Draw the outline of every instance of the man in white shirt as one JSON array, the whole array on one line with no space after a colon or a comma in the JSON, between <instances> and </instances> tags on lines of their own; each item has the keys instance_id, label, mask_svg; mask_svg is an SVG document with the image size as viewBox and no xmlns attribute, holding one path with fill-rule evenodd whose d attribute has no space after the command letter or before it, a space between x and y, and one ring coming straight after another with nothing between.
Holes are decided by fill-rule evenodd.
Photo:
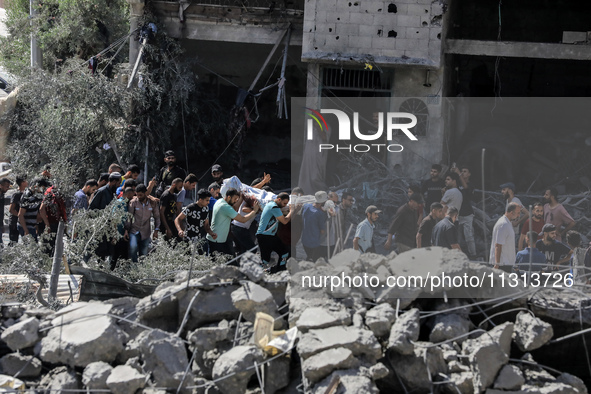
<instances>
[{"instance_id":1,"label":"man in white shirt","mask_svg":"<svg viewBox=\"0 0 591 394\"><path fill-rule=\"evenodd\" d=\"M494 227L492 236L489 262L494 265L494 268L500 268L511 273L511 269L514 265L516 259L515 244L515 235L511 221L518 217L520 213L520 205L513 202L508 204L505 214L498 220Z\"/></svg>"}]
</instances>

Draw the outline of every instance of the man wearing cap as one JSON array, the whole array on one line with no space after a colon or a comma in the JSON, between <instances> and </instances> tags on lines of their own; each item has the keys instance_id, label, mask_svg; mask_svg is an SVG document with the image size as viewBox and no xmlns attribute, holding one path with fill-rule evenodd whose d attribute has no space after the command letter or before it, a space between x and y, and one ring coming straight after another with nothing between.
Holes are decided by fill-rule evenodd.
<instances>
[{"instance_id":1,"label":"man wearing cap","mask_svg":"<svg viewBox=\"0 0 591 394\"><path fill-rule=\"evenodd\" d=\"M494 227L491 242L491 246L489 258L489 262L496 268L500 268L508 272L509 272L514 265L516 257L515 246L515 234L513 228L512 221L520 215L520 205L513 202L508 204L505 214L497 221Z\"/></svg>"},{"instance_id":2,"label":"man wearing cap","mask_svg":"<svg viewBox=\"0 0 591 394\"><path fill-rule=\"evenodd\" d=\"M520 212L516 219L512 220L513 229L517 237L520 234L519 227L525 220L529 218L529 212L524 208L522 203L519 198L515 197L515 186L513 182L509 182L504 184L500 185L501 191L503 196L506 201L506 207L510 203L517 203L520 207Z\"/></svg>"},{"instance_id":3,"label":"man wearing cap","mask_svg":"<svg viewBox=\"0 0 591 394\"><path fill-rule=\"evenodd\" d=\"M516 266L519 271L528 272L530 267L530 254L531 256L531 270L539 272L546 267L546 257L544 253L540 252L536 246L538 235L535 231L531 231L524 236L527 247L517 253L516 258Z\"/></svg>"},{"instance_id":4,"label":"man wearing cap","mask_svg":"<svg viewBox=\"0 0 591 394\"><path fill-rule=\"evenodd\" d=\"M375 224L379 218L379 215L382 211L372 204L365 209L366 216L365 220L358 224L353 241L353 246L355 250L359 250L363 253L371 252L375 253L375 249L373 241L373 233L375 228Z\"/></svg>"},{"instance_id":5,"label":"man wearing cap","mask_svg":"<svg viewBox=\"0 0 591 394\"><path fill-rule=\"evenodd\" d=\"M536 246L539 251L545 254L548 267L548 269L557 270L559 266L569 261L573 251L566 245L561 242L556 240L557 236L556 226L547 222L542 229L543 235L542 239L537 241Z\"/></svg>"},{"instance_id":6,"label":"man wearing cap","mask_svg":"<svg viewBox=\"0 0 591 394\"><path fill-rule=\"evenodd\" d=\"M552 224L556 227L556 240L561 241L565 234L570 230L574 228L576 223L569 213L566 210L562 204L557 201L558 195L558 191L554 188L550 188L545 191L543 198L545 203L544 208L544 222Z\"/></svg>"},{"instance_id":7,"label":"man wearing cap","mask_svg":"<svg viewBox=\"0 0 591 394\"><path fill-rule=\"evenodd\" d=\"M416 248L416 236L418 228L417 217L417 211L419 206L423 203L422 197L419 193L414 193L409 197L409 201L398 209L388 231L387 239L384 246L388 251L391 247L393 234L395 237L396 244L398 248L397 252L400 253Z\"/></svg>"},{"instance_id":8,"label":"man wearing cap","mask_svg":"<svg viewBox=\"0 0 591 394\"><path fill-rule=\"evenodd\" d=\"M328 194L324 191L319 191L315 193L315 204L304 204L302 211L303 228L301 240L305 250L306 254L308 260L315 262L318 258L323 257L327 258L326 253L326 248L323 248L320 243L322 237L326 232L326 227L327 215L322 208L324 204L328 199Z\"/></svg>"},{"instance_id":9,"label":"man wearing cap","mask_svg":"<svg viewBox=\"0 0 591 394\"><path fill-rule=\"evenodd\" d=\"M441 190L445 187L445 183L440 177L442 169L441 165L437 164L432 164L430 172L430 179L424 180L421 186L421 191L425 199L425 206L430 207L432 203L436 202L440 202L442 195Z\"/></svg>"},{"instance_id":10,"label":"man wearing cap","mask_svg":"<svg viewBox=\"0 0 591 394\"><path fill-rule=\"evenodd\" d=\"M0 179L0 203L1 201L0 210L0 245L4 244L1 237L3 233L3 227L5 210L4 207L6 204L5 198L5 194L8 190L12 184L12 182L8 178L4 177Z\"/></svg>"},{"instance_id":11,"label":"man wearing cap","mask_svg":"<svg viewBox=\"0 0 591 394\"><path fill-rule=\"evenodd\" d=\"M213 182L217 184L221 189L221 187L223 183L223 171L222 166L218 164L215 164L212 166L211 173L213 180Z\"/></svg>"},{"instance_id":12,"label":"man wearing cap","mask_svg":"<svg viewBox=\"0 0 591 394\"><path fill-rule=\"evenodd\" d=\"M459 211L454 207L450 207L447 212L445 217L433 227L431 244L434 246L438 246L450 249L456 249L461 250L458 239L458 233L455 224L459 215Z\"/></svg>"},{"instance_id":13,"label":"man wearing cap","mask_svg":"<svg viewBox=\"0 0 591 394\"><path fill-rule=\"evenodd\" d=\"M155 179L157 185L156 190L156 197L160 198L163 192L171 185L173 180L177 178L185 179L186 175L185 170L180 167L176 164L176 157L174 151L170 150L165 152L164 160L166 164L165 166L161 168Z\"/></svg>"},{"instance_id":14,"label":"man wearing cap","mask_svg":"<svg viewBox=\"0 0 591 394\"><path fill-rule=\"evenodd\" d=\"M102 210L112 201L115 195L116 190L119 185L121 181L121 174L117 172L112 172L109 176L107 184L97 190L89 204L89 209L98 209Z\"/></svg>"}]
</instances>

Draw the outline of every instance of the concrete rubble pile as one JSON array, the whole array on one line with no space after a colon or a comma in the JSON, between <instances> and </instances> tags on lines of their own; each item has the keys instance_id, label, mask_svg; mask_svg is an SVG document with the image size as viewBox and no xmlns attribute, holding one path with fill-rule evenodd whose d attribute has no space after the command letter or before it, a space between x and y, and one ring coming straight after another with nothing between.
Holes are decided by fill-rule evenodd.
<instances>
[{"instance_id":1,"label":"concrete rubble pile","mask_svg":"<svg viewBox=\"0 0 591 394\"><path fill-rule=\"evenodd\" d=\"M480 310L468 299L446 298L445 285L436 290L380 287L303 287L301 277L313 275L375 275L382 284L389 275L409 275L417 270L417 265L427 265L434 275L440 270L448 272L479 272L490 269L467 261L463 254L438 248L430 248L382 256L347 250L326 262L323 258L315 262L288 260L288 271L267 275L259 266L258 256L248 253L241 258L240 267L220 266L197 278L188 280L186 272L180 273L174 281L161 284L151 296L142 299L122 298L101 302L77 302L56 312L45 308L4 305L1 310L0 383L45 392L65 390L109 390L114 393L246 393L324 393L433 392L456 393L588 393L583 381L572 374L542 367L531 355L550 348L554 335L553 327L527 306L527 300L513 300L511 307L520 306L502 322L482 321L479 328L472 312ZM297 329L297 341L284 348L271 342L255 343L260 316L267 316L279 341ZM432 298L424 298L426 290Z\"/></svg>"}]
</instances>

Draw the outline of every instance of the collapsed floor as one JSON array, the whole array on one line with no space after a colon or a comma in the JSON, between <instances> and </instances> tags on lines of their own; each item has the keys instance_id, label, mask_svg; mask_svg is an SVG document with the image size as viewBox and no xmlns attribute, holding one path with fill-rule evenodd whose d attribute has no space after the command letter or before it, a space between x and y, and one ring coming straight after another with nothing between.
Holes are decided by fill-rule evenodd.
<instances>
[{"instance_id":1,"label":"collapsed floor","mask_svg":"<svg viewBox=\"0 0 591 394\"><path fill-rule=\"evenodd\" d=\"M243 255L240 267L219 266L199 278L188 280L186 272L178 275L175 281L161 284L152 296L141 298L121 298L102 302L74 303L58 311L12 304L2 306L2 328L0 354L1 385L50 392L65 390L159 393L163 392L226 393L376 393L381 392L430 393L587 393L586 385L591 377L584 331L591 323L588 295L578 288L483 291L466 298L447 298L455 293L451 287L439 286L435 289L382 288L389 275L415 275L419 267L435 275L443 273L492 274L491 268L468 261L463 254L439 248L416 249L400 255L379 256L347 250L327 262L288 261L288 271L268 275L259 267L257 255ZM302 276L333 275L376 275L380 287L303 288ZM256 317L269 316L278 340L253 341L263 332ZM297 332L297 342L289 335Z\"/></svg>"}]
</instances>

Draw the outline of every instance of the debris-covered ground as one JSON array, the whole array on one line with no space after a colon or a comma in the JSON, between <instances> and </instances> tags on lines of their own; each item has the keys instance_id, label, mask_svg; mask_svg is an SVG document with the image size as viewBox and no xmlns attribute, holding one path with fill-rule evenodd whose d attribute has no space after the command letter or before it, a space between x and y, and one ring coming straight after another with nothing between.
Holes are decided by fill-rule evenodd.
<instances>
[{"instance_id":1,"label":"debris-covered ground","mask_svg":"<svg viewBox=\"0 0 591 394\"><path fill-rule=\"evenodd\" d=\"M498 292L494 298L447 298L445 285L433 291L382 287L304 288L302 276L365 273L376 276L382 285L389 275L410 275L420 265L446 272L488 273L492 269L467 260L463 254L439 248L414 250L397 256L361 255L349 249L327 262L288 261L288 271L268 275L259 267L257 255L243 255L240 267L221 266L188 281L187 272L177 275L176 280L161 284L152 295L141 299L127 297L101 302L77 302L58 311L15 304L2 306L2 328L0 353L1 385L41 392L95 392L132 393L136 392L255 393L449 393L587 393L586 384L578 376L590 381L585 337L579 333L591 323L588 296L583 287L546 290L538 289Z\"/></svg>"}]
</instances>

